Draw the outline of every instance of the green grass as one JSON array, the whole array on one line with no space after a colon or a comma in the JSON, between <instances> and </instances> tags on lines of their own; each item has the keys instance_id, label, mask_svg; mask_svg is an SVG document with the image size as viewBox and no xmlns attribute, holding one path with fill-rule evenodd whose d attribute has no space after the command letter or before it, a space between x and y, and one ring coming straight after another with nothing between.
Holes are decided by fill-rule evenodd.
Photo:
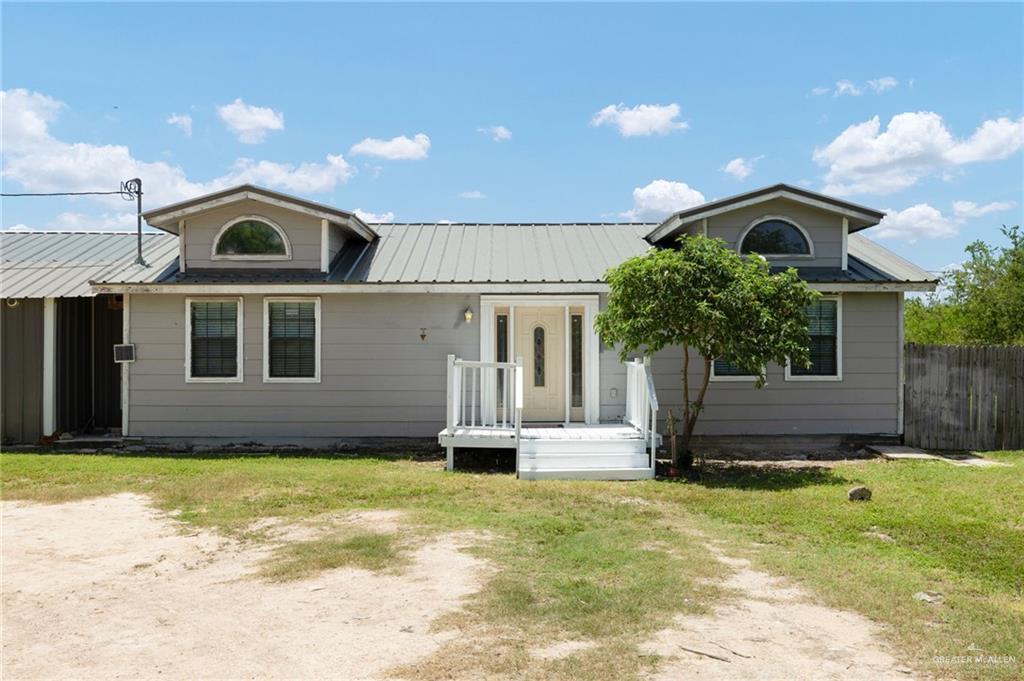
<instances>
[{"instance_id":1,"label":"green grass","mask_svg":"<svg viewBox=\"0 0 1024 681\"><path fill-rule=\"evenodd\" d=\"M351 566L377 571L401 567L405 561L395 546L396 540L392 536L376 533L363 533L344 538L330 536L285 544L277 550L274 557L262 571L262 575L272 580L280 581L305 578L322 571L345 566Z\"/></svg>"},{"instance_id":2,"label":"green grass","mask_svg":"<svg viewBox=\"0 0 1024 681\"><path fill-rule=\"evenodd\" d=\"M804 584L825 603L861 612L884 625L906 660L921 668L959 678L1019 678L1024 660L1024 451L992 454L1013 467L976 469L935 462L872 462L802 470L713 469L702 484L654 481L638 483L562 482L521 483L508 476L444 473L437 464L370 458L265 457L199 458L3 454L0 481L3 498L56 502L130 490L150 495L161 509L179 509L183 521L244 537L253 522L270 516L297 521L355 508L404 510L412 523L431 530L467 529L489 531L495 538L472 550L493 562L498 571L482 591L446 624L457 624L466 633L432 660L407 671L425 678L494 673L540 678L630 678L650 669L653 661L637 652L637 642L668 623L674 613L706 610L719 594L704 582L723 571L691 529L728 541L734 554L748 556L756 565ZM265 568L270 579L291 579L342 565L399 570L405 557L402 537L365 535L333 536L281 546ZM525 653L530 644L551 635L595 639L601 645L567 659L540 664ZM1017 665L947 667L932 657L962 655L971 643L992 655L1015 655ZM860 483L871 487L875 497L868 503L847 502L846 489ZM920 603L912 595L923 590L943 592L945 599L939 606ZM893 542L884 542L866 532L889 534Z\"/></svg>"}]
</instances>

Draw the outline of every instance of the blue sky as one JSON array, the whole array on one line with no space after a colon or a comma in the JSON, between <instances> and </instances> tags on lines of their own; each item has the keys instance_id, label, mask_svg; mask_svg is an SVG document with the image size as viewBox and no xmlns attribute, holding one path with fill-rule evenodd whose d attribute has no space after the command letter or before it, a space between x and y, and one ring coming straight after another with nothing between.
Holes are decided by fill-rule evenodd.
<instances>
[{"instance_id":1,"label":"blue sky","mask_svg":"<svg viewBox=\"0 0 1024 681\"><path fill-rule=\"evenodd\" d=\"M869 235L931 270L960 261L965 243L977 238L998 241L1000 225L1020 223L1024 193L1021 146L1024 134L1024 8L1021 4L717 5L190 5L4 4L2 11L4 192L107 189L137 172L144 178L149 208L244 179L395 221L582 221L657 220L668 211L783 180L894 213ZM130 226L129 206L117 199L7 199L3 203L2 227L109 229Z\"/></svg>"}]
</instances>

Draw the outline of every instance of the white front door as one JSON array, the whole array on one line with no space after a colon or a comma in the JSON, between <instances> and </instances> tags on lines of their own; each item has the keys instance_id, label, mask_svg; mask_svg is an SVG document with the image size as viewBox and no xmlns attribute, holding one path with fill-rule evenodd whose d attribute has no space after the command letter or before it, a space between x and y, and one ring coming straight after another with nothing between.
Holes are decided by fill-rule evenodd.
<instances>
[{"instance_id":1,"label":"white front door","mask_svg":"<svg viewBox=\"0 0 1024 681\"><path fill-rule=\"evenodd\" d=\"M564 421L566 404L565 377L566 332L564 307L517 307L515 309L515 334L513 356L522 356L524 376L523 421Z\"/></svg>"}]
</instances>

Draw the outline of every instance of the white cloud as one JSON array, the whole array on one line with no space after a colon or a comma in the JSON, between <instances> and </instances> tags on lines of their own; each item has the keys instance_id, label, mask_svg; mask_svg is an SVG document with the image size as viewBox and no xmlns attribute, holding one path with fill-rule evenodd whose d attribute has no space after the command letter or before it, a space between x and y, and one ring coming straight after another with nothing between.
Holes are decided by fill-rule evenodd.
<instances>
[{"instance_id":1,"label":"white cloud","mask_svg":"<svg viewBox=\"0 0 1024 681\"><path fill-rule=\"evenodd\" d=\"M30 232L35 231L30 227L22 223L20 223L4 228L4 231L13 232Z\"/></svg>"},{"instance_id":2,"label":"white cloud","mask_svg":"<svg viewBox=\"0 0 1024 681\"><path fill-rule=\"evenodd\" d=\"M353 155L367 155L392 160L421 160L427 158L431 144L430 139L426 134L418 133L412 139L403 135L387 140L372 138L366 138L352 147L349 152Z\"/></svg>"},{"instance_id":3,"label":"white cloud","mask_svg":"<svg viewBox=\"0 0 1024 681\"><path fill-rule=\"evenodd\" d=\"M879 117L850 126L825 147L817 148L813 155L814 161L827 168L825 192L837 195L868 193L887 194L908 188L927 175L967 163L1005 159L1024 146L1024 117L1014 120L1007 118L985 121L968 139L956 139L939 114L931 112L906 112L894 116L882 132Z\"/></svg>"},{"instance_id":4,"label":"white cloud","mask_svg":"<svg viewBox=\"0 0 1024 681\"><path fill-rule=\"evenodd\" d=\"M728 162L721 170L739 180L743 180L753 173L754 165L764 156L758 156L747 159L742 157L738 157Z\"/></svg>"},{"instance_id":5,"label":"white cloud","mask_svg":"<svg viewBox=\"0 0 1024 681\"><path fill-rule=\"evenodd\" d=\"M137 226L135 212L105 213L98 215L90 215L79 212L64 212L57 215L45 229L50 230L83 231L134 231Z\"/></svg>"},{"instance_id":6,"label":"white cloud","mask_svg":"<svg viewBox=\"0 0 1024 681\"><path fill-rule=\"evenodd\" d=\"M279 187L294 193L321 193L333 189L336 185L346 183L356 171L340 154L336 155L327 154L324 164L305 162L297 165L264 160L258 161L246 158L236 160L231 170L225 177L230 179L229 184L247 183Z\"/></svg>"},{"instance_id":7,"label":"white cloud","mask_svg":"<svg viewBox=\"0 0 1024 681\"><path fill-rule=\"evenodd\" d=\"M617 127L621 135L625 137L650 135L655 134L664 135L676 130L686 130L689 126L687 122L676 120L680 113L680 105L673 103L666 106L643 104L629 108L621 103L617 105L609 105L595 114L590 122L591 126L612 125Z\"/></svg>"},{"instance_id":8,"label":"white cloud","mask_svg":"<svg viewBox=\"0 0 1024 681\"><path fill-rule=\"evenodd\" d=\"M889 210L877 227L871 230L871 237L885 239L901 239L909 243L916 243L919 239L948 238L955 237L959 230L958 221L942 214L939 210L925 203L921 203L909 207L901 211Z\"/></svg>"},{"instance_id":9,"label":"white cloud","mask_svg":"<svg viewBox=\"0 0 1024 681\"><path fill-rule=\"evenodd\" d=\"M444 225L458 224L454 221L449 219L442 219L437 221L437 224L446 224Z\"/></svg>"},{"instance_id":10,"label":"white cloud","mask_svg":"<svg viewBox=\"0 0 1024 681\"><path fill-rule=\"evenodd\" d=\"M839 97L844 95L859 96L863 93L861 88L851 81L843 79L836 82L833 97Z\"/></svg>"},{"instance_id":11,"label":"white cloud","mask_svg":"<svg viewBox=\"0 0 1024 681\"><path fill-rule=\"evenodd\" d=\"M992 202L980 206L974 202L968 201L953 201L953 207L954 215L958 218L974 218L986 215L990 213L1008 210L1016 205L1013 201Z\"/></svg>"},{"instance_id":12,"label":"white cloud","mask_svg":"<svg viewBox=\"0 0 1024 681\"><path fill-rule=\"evenodd\" d=\"M68 142L53 137L47 128L64 105L45 95L24 90L0 91L0 108L3 114L2 136L4 147L2 177L32 192L115 190L123 179L142 177L146 207L151 208L200 195L245 182L258 183L298 193L324 192L346 182L355 171L341 155L328 155L324 163L302 163L297 165L241 158L224 174L203 183L189 179L182 168L163 161L145 161L135 158L126 146ZM98 202L122 211L124 204L121 197L95 197Z\"/></svg>"},{"instance_id":13,"label":"white cloud","mask_svg":"<svg viewBox=\"0 0 1024 681\"><path fill-rule=\"evenodd\" d=\"M179 114L173 113L167 118L166 122L179 128L186 137L192 137L192 128L193 122L192 117L188 114Z\"/></svg>"},{"instance_id":14,"label":"white cloud","mask_svg":"<svg viewBox=\"0 0 1024 681\"><path fill-rule=\"evenodd\" d=\"M700 192L690 187L685 183L658 179L642 187L638 187L633 190L634 208L619 215L631 221L660 220L675 212L705 203L705 198Z\"/></svg>"},{"instance_id":15,"label":"white cloud","mask_svg":"<svg viewBox=\"0 0 1024 681\"><path fill-rule=\"evenodd\" d=\"M490 136L493 141L497 142L506 141L512 138L512 132L506 127L502 125L496 125L498 126L481 127L477 128L477 131Z\"/></svg>"},{"instance_id":16,"label":"white cloud","mask_svg":"<svg viewBox=\"0 0 1024 681\"><path fill-rule=\"evenodd\" d=\"M247 104L241 98L237 98L232 103L218 107L217 111L219 116L226 124L231 132L235 134L240 142L247 144L256 144L263 141L269 131L275 131L284 129L284 114L267 107L261 107Z\"/></svg>"},{"instance_id":17,"label":"white cloud","mask_svg":"<svg viewBox=\"0 0 1024 681\"><path fill-rule=\"evenodd\" d=\"M832 92L834 97L838 97L846 95L853 96L861 96L864 92L864 86L858 84L848 79L841 79L835 83L834 89L831 87L814 87L811 91L811 96L821 96ZM899 81L891 76L886 76L875 79L871 79L866 82L867 87L877 94L879 94L895 88L899 85Z\"/></svg>"},{"instance_id":18,"label":"white cloud","mask_svg":"<svg viewBox=\"0 0 1024 681\"><path fill-rule=\"evenodd\" d=\"M891 76L885 76L880 78L868 80L867 84L874 92L879 94L895 88L899 85L899 81Z\"/></svg>"},{"instance_id":19,"label":"white cloud","mask_svg":"<svg viewBox=\"0 0 1024 681\"><path fill-rule=\"evenodd\" d=\"M481 199L485 198L485 194L478 190L471 190L469 191L464 191L457 194L457 197L463 199Z\"/></svg>"},{"instance_id":20,"label":"white cloud","mask_svg":"<svg viewBox=\"0 0 1024 681\"><path fill-rule=\"evenodd\" d=\"M61 102L43 94L22 89L0 90L0 112L2 112L2 138L5 155L26 154L45 144L49 138L48 125L54 120L65 105Z\"/></svg>"},{"instance_id":21,"label":"white cloud","mask_svg":"<svg viewBox=\"0 0 1024 681\"><path fill-rule=\"evenodd\" d=\"M393 212L389 211L382 213L375 213L357 208L352 212L364 222L369 223L389 223L393 222L395 216Z\"/></svg>"}]
</instances>

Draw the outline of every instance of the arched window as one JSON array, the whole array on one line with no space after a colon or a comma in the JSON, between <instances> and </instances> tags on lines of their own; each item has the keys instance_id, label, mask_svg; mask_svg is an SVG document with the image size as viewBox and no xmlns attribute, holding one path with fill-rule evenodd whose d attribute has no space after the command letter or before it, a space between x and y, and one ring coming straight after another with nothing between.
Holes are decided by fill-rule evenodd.
<instances>
[{"instance_id":1,"label":"arched window","mask_svg":"<svg viewBox=\"0 0 1024 681\"><path fill-rule=\"evenodd\" d=\"M232 220L223 226L214 241L212 257L216 259L290 259L290 248L286 235L280 227L269 220L256 216L245 216Z\"/></svg>"},{"instance_id":2,"label":"arched window","mask_svg":"<svg viewBox=\"0 0 1024 681\"><path fill-rule=\"evenodd\" d=\"M813 254L810 240L805 231L794 223L786 219L774 217L766 217L755 221L742 235L740 243L740 253L744 254L755 253L765 256L808 256Z\"/></svg>"}]
</instances>

